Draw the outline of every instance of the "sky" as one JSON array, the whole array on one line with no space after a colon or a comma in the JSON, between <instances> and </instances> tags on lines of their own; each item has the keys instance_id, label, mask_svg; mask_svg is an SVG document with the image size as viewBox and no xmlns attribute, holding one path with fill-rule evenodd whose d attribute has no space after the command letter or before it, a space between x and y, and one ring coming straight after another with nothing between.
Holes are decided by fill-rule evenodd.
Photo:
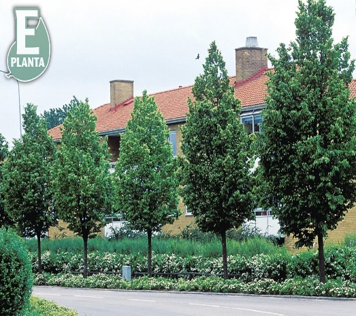
<instances>
[{"instance_id":1,"label":"sky","mask_svg":"<svg viewBox=\"0 0 356 316\"><path fill-rule=\"evenodd\" d=\"M202 71L210 42L215 41L224 58L229 75L235 75L235 49L245 46L246 37L257 36L259 47L268 48L268 52L276 56L276 50L281 42L287 44L295 40L295 22L298 0L182 0L178 1L162 0L118 0L114 1L72 0L53 1L37 0L6 1L2 0L0 4L0 70L7 71L6 57L9 49L15 40L15 20L12 7L37 6L49 32L51 43L51 59L48 67L44 74L34 81L20 84L20 97L21 113L28 102L38 106L39 115L48 109L61 107L75 96L80 100L89 99L89 104L93 109L110 101L109 81L117 79L134 80L134 96L141 96L144 89L150 94L193 84L195 79ZM0 72L0 132L11 145L13 138L20 138L18 84L13 78L8 79ZM336 14L333 35L335 42L339 42L344 36L349 36L349 48L352 58L356 59L356 0L327 0L327 4L333 7ZM201 59L195 59L199 52Z\"/></svg>"}]
</instances>

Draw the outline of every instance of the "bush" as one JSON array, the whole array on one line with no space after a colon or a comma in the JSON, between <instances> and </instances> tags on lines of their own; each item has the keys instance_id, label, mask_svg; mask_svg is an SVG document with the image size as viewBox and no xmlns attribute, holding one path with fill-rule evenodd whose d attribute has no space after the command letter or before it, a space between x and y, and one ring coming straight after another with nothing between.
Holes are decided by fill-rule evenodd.
<instances>
[{"instance_id":1,"label":"bush","mask_svg":"<svg viewBox=\"0 0 356 316\"><path fill-rule=\"evenodd\" d=\"M140 237L145 237L147 236L146 232L139 231L137 230L133 230L130 226L130 225L124 223L121 227L117 228L118 227L110 227L110 233L108 237L109 240L121 240L125 238L131 238L129 239Z\"/></svg>"},{"instance_id":2,"label":"bush","mask_svg":"<svg viewBox=\"0 0 356 316\"><path fill-rule=\"evenodd\" d=\"M260 278L268 278L278 281L282 281L286 279L287 273L287 265L290 264L291 257L287 254L280 254L272 256L262 254L258 254L247 258L240 255L232 255L228 256L228 271L230 275L240 278L244 281L250 281ZM174 254L156 254L154 253L152 257L152 265L153 273L162 273L170 275L181 274L187 274L191 277L193 277L192 273L207 275L219 275L223 273L222 266L222 257L188 256L178 256ZM147 256L139 254L125 254L93 252L88 254L88 270L97 273L110 273L121 274L122 266L127 265L132 266L132 273L141 272L147 272ZM42 265L43 271L56 274L63 273L71 273L80 274L83 270L83 260L82 255L78 253L74 254L66 252L56 253L51 253L47 251L42 254ZM32 253L33 272L37 271L37 265L36 254Z\"/></svg>"},{"instance_id":3,"label":"bush","mask_svg":"<svg viewBox=\"0 0 356 316\"><path fill-rule=\"evenodd\" d=\"M47 285L52 285L70 287L82 287L137 290L159 290L190 291L211 292L234 293L281 295L323 296L332 297L356 297L356 284L338 279L334 280L329 280L324 284L319 282L318 277L309 277L305 279L287 279L282 282L277 282L272 279L261 279L248 282L244 282L239 279L230 279L226 280L216 276L204 277L198 277L191 280L187 280L183 278L175 279L169 279L160 277L154 278L142 277L134 279L130 282L124 281L119 276L109 277L106 275L93 275L85 279L81 276L65 275L67 274L56 275L44 274L41 278L45 277Z\"/></svg>"},{"instance_id":4,"label":"bush","mask_svg":"<svg viewBox=\"0 0 356 316\"><path fill-rule=\"evenodd\" d=\"M199 228L191 224L184 227L184 228L179 235L174 236L175 238L184 239L192 241L196 241L200 242L209 243L213 241L218 239L220 242L220 238L211 232L202 232ZM226 232L226 237L231 240L234 240L239 242L249 240L247 239L258 237L262 237L261 231L254 225L244 225L237 229L231 229Z\"/></svg>"},{"instance_id":5,"label":"bush","mask_svg":"<svg viewBox=\"0 0 356 316\"><path fill-rule=\"evenodd\" d=\"M77 316L78 314L77 312L71 309L65 307L59 306L53 302L42 299L35 297L31 297L30 300L30 307L28 311L26 312L26 316Z\"/></svg>"},{"instance_id":6,"label":"bush","mask_svg":"<svg viewBox=\"0 0 356 316\"><path fill-rule=\"evenodd\" d=\"M257 238L241 243L229 241L228 247L237 249L233 251L241 253L228 256L228 274L245 282L250 282L257 279L272 279L278 283L290 278L305 278L318 276L318 251L312 250L292 255L286 252L285 248L281 248L277 251L271 251L269 247L276 247L264 239ZM189 254L181 255L169 253L153 253L152 260L153 274L165 274L169 277L176 277L186 275L190 278L200 275L222 275L222 259L221 255L208 256L217 249L210 244L204 251L202 255L193 255ZM147 255L139 252L127 253L120 253L95 251L88 254L88 269L93 272L100 273L121 274L122 266L127 265L132 266L132 272L147 273ZM326 248L325 255L325 268L327 279L339 279L356 283L356 248L340 247ZM55 273L83 273L83 259L81 253L44 251L42 255L42 266L44 272ZM30 253L34 273L37 268L37 258L36 253ZM179 241L175 240L169 247L179 247ZM216 245L220 250L220 245Z\"/></svg>"},{"instance_id":7,"label":"bush","mask_svg":"<svg viewBox=\"0 0 356 316\"><path fill-rule=\"evenodd\" d=\"M356 247L337 246L329 247L325 250L325 270L326 276L330 279L340 279L346 281L356 282L356 267L355 263L356 251ZM293 256L289 262L287 268L289 278L304 278L318 275L318 252L315 250L311 250L299 253Z\"/></svg>"},{"instance_id":8,"label":"bush","mask_svg":"<svg viewBox=\"0 0 356 316\"><path fill-rule=\"evenodd\" d=\"M32 290L32 269L28 251L21 238L17 236L13 230L6 230L3 228L0 229L0 315L21 315L28 306L30 297Z\"/></svg>"},{"instance_id":9,"label":"bush","mask_svg":"<svg viewBox=\"0 0 356 316\"><path fill-rule=\"evenodd\" d=\"M190 224L186 226L182 229L180 234L175 236L175 238L183 239L191 241L209 243L214 240L216 239L216 235L210 232L203 232L195 225Z\"/></svg>"},{"instance_id":10,"label":"bush","mask_svg":"<svg viewBox=\"0 0 356 316\"><path fill-rule=\"evenodd\" d=\"M295 277L304 278L315 275L318 275L318 255L317 251L311 251L311 250L296 254L292 256L292 260L289 261L287 268L288 273L288 277L293 278ZM328 253L325 253L326 258L327 257Z\"/></svg>"},{"instance_id":11,"label":"bush","mask_svg":"<svg viewBox=\"0 0 356 316\"><path fill-rule=\"evenodd\" d=\"M344 244L349 247L355 247L356 245L356 233L351 233L346 235L344 240Z\"/></svg>"},{"instance_id":12,"label":"bush","mask_svg":"<svg viewBox=\"0 0 356 316\"><path fill-rule=\"evenodd\" d=\"M238 241L245 241L251 238L260 237L262 237L262 234L259 228L258 228L254 225L248 225L246 224L241 227L237 229L231 229L226 232L227 238Z\"/></svg>"}]
</instances>

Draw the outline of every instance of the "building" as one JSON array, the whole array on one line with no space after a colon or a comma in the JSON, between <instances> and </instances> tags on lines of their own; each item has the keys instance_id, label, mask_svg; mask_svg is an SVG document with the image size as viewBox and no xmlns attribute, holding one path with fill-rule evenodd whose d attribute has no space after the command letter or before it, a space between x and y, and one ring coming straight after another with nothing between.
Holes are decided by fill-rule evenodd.
<instances>
[{"instance_id":1,"label":"building","mask_svg":"<svg viewBox=\"0 0 356 316\"><path fill-rule=\"evenodd\" d=\"M257 38L249 37L246 41L246 46L235 49L236 72L235 76L230 77L230 84L235 88L235 97L241 101L242 110L240 119L247 133L258 132L262 121L261 111L265 107L266 85L268 78L266 74L268 70L267 49L258 47ZM110 84L110 103L105 104L93 110L97 117L97 124L96 129L100 135L107 136L112 160L111 165L113 169L118 157L120 143L120 134L124 132L134 104L134 82L127 80L112 80ZM182 137L179 126L185 123L188 110L187 99L192 97L192 86L183 87L179 86L178 88L162 92L151 94L165 119L170 131L169 141L172 143L174 155L182 155L180 146ZM182 214L174 224L165 226L164 230L174 234L179 232L185 227L194 222L194 217L180 200L179 207ZM263 232L274 234L278 231L278 222L272 218L269 212L256 209L256 223ZM341 225L348 222L348 216L353 224L347 224L345 230L351 230L356 231L356 208L351 210ZM55 141L60 141L61 135L59 126L48 131ZM352 81L350 88L352 97L356 97L356 80ZM350 219L355 216L355 220Z\"/></svg>"}]
</instances>

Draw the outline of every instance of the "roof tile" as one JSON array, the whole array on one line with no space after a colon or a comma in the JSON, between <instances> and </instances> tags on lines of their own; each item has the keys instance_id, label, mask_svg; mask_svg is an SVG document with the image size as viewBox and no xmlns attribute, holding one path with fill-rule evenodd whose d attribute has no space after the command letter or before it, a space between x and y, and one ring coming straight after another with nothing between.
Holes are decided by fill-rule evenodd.
<instances>
[{"instance_id":1,"label":"roof tile","mask_svg":"<svg viewBox=\"0 0 356 316\"><path fill-rule=\"evenodd\" d=\"M188 86L152 94L150 96L154 98L159 109L166 120L186 117L188 111L187 98L193 99L192 86ZM269 69L263 69L245 81L236 83L235 77L230 77L230 84L235 86L235 97L240 99L242 108L254 105L264 104L267 91L266 83L268 79L266 72ZM120 129L126 127L128 121L131 117L131 112L133 109L134 100L132 97L111 109L110 103L105 104L93 110L97 117L96 131L102 132ZM49 130L49 134L56 140L61 138L60 125ZM356 78L350 84L351 97L356 98Z\"/></svg>"}]
</instances>

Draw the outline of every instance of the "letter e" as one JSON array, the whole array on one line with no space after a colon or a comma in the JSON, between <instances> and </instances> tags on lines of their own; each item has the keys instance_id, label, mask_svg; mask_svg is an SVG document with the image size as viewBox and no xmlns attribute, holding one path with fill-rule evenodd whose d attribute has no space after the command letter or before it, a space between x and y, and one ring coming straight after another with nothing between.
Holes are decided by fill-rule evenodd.
<instances>
[{"instance_id":1,"label":"letter e","mask_svg":"<svg viewBox=\"0 0 356 316\"><path fill-rule=\"evenodd\" d=\"M16 22L17 50L18 55L39 55L39 47L26 47L26 36L35 36L35 28L31 28L27 27L27 19L30 17L38 17L39 13L39 9L25 9L27 10L19 9L15 9Z\"/></svg>"}]
</instances>

